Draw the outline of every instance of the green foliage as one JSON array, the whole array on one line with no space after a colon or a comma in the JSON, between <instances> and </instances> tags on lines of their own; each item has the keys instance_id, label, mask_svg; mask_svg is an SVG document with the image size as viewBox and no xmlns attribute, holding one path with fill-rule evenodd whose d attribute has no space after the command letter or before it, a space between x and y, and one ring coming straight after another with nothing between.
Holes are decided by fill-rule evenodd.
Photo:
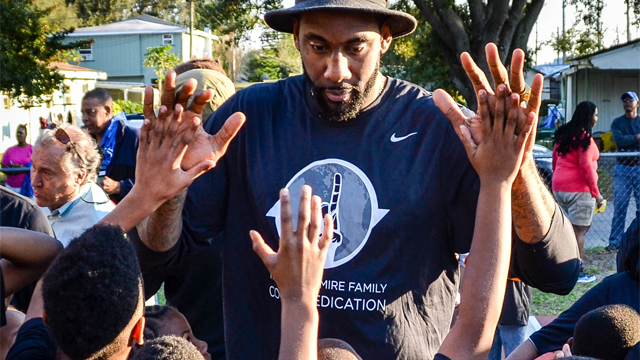
<instances>
[{"instance_id":1,"label":"green foliage","mask_svg":"<svg viewBox=\"0 0 640 360\"><path fill-rule=\"evenodd\" d=\"M429 90L434 90L441 87L454 96L457 101L465 103L464 99L456 89L451 79L448 63L442 54L438 38L432 35L432 30L430 24L423 21L418 23L418 27L413 34L394 40L388 52L382 58L381 69L386 75L410 81ZM407 12L417 17L419 16L417 9L406 1L400 1L393 5L395 9Z\"/></svg>"},{"instance_id":2,"label":"green foliage","mask_svg":"<svg viewBox=\"0 0 640 360\"><path fill-rule=\"evenodd\" d=\"M122 112L129 114L139 114L143 112L143 103L139 102L135 102L128 100L115 100L113 103L113 114L118 114Z\"/></svg>"},{"instance_id":3,"label":"green foliage","mask_svg":"<svg viewBox=\"0 0 640 360\"><path fill-rule=\"evenodd\" d=\"M299 54L294 44L293 35L280 33L270 30L266 30L261 39L263 45L262 49L249 52L245 57L243 70L247 76L249 81L255 82L262 81L266 77L273 80L287 77L291 74L298 74L302 73L302 66Z\"/></svg>"},{"instance_id":4,"label":"green foliage","mask_svg":"<svg viewBox=\"0 0 640 360\"><path fill-rule=\"evenodd\" d=\"M172 45L163 45L165 46L151 47L147 48L147 52L144 57L143 62L143 66L148 67L152 67L158 78L158 85L160 89L164 81L165 73L181 62L180 56L171 51Z\"/></svg>"},{"instance_id":5,"label":"green foliage","mask_svg":"<svg viewBox=\"0 0 640 360\"><path fill-rule=\"evenodd\" d=\"M29 0L1 0L0 5L0 22L2 26L0 37L0 91L8 93L19 100L23 107L31 107L37 102L42 101L43 96L50 95L56 90L61 88L63 83L63 76L55 70L48 67L51 62L58 60L63 52L76 48L89 46L87 41L65 44L61 42L71 30L63 30L57 31L48 25L45 20L52 10L51 8L39 9L35 7L33 2Z\"/></svg>"},{"instance_id":6,"label":"green foliage","mask_svg":"<svg viewBox=\"0 0 640 360\"><path fill-rule=\"evenodd\" d=\"M196 5L197 19L197 23L198 27L210 27L213 33L224 36L233 35L227 39L236 45L244 41L249 40L250 33L258 24L262 22L261 18L264 13L271 10L282 8L282 0L206 0Z\"/></svg>"}]
</instances>

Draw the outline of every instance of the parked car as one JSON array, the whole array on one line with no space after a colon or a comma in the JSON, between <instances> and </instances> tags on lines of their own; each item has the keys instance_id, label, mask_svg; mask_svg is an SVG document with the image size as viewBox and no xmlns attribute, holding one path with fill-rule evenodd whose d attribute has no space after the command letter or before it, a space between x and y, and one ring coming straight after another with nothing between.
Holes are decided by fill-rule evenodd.
<instances>
[{"instance_id":1,"label":"parked car","mask_svg":"<svg viewBox=\"0 0 640 360\"><path fill-rule=\"evenodd\" d=\"M537 169L547 188L551 191L552 187L552 175L553 177L552 158L553 152L547 148L541 145L535 144L533 150L533 154Z\"/></svg>"}]
</instances>

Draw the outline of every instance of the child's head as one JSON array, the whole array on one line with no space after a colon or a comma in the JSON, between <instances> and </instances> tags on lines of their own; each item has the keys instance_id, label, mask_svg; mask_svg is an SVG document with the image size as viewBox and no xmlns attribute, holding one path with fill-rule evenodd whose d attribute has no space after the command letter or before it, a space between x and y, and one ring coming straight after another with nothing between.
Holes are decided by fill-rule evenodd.
<instances>
[{"instance_id":1,"label":"child's head","mask_svg":"<svg viewBox=\"0 0 640 360\"><path fill-rule=\"evenodd\" d=\"M170 335L166 336L162 336L152 340L145 342L144 346L138 350L132 360L202 360L204 359L199 350L191 343L185 339L177 336Z\"/></svg>"},{"instance_id":2,"label":"child's head","mask_svg":"<svg viewBox=\"0 0 640 360\"><path fill-rule=\"evenodd\" d=\"M318 360L362 360L361 358L351 346L343 340L331 338L327 338L323 339L319 339L317 349L318 347Z\"/></svg>"},{"instance_id":3,"label":"child's head","mask_svg":"<svg viewBox=\"0 0 640 360\"><path fill-rule=\"evenodd\" d=\"M145 308L146 327L144 332L146 341L169 335L177 336L183 338L194 345L206 359L210 359L208 352L208 347L207 343L196 338L193 333L190 325L184 315L174 308L169 306L149 306Z\"/></svg>"},{"instance_id":4,"label":"child's head","mask_svg":"<svg viewBox=\"0 0 640 360\"><path fill-rule=\"evenodd\" d=\"M615 305L609 305L600 307L589 312L581 317L575 325L572 346L572 353L579 356L587 356L605 360L623 360L630 349L640 341L640 315L632 308L626 305L617 304Z\"/></svg>"},{"instance_id":5,"label":"child's head","mask_svg":"<svg viewBox=\"0 0 640 360\"><path fill-rule=\"evenodd\" d=\"M44 319L62 352L73 360L90 359L107 359L116 354L129 351L134 338L142 344L142 333L144 326L143 311L142 279L135 251L120 227L109 225L96 225L71 242L51 265L43 280Z\"/></svg>"}]
</instances>

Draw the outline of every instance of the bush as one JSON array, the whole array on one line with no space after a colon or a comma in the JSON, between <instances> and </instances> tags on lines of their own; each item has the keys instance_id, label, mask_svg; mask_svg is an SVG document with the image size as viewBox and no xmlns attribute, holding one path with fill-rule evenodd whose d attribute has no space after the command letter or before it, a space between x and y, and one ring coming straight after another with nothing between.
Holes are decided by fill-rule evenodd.
<instances>
[{"instance_id":1,"label":"bush","mask_svg":"<svg viewBox=\"0 0 640 360\"><path fill-rule=\"evenodd\" d=\"M138 114L143 112L143 103L139 102L135 102L128 100L115 100L113 106L113 115L118 114L122 112L129 114Z\"/></svg>"}]
</instances>

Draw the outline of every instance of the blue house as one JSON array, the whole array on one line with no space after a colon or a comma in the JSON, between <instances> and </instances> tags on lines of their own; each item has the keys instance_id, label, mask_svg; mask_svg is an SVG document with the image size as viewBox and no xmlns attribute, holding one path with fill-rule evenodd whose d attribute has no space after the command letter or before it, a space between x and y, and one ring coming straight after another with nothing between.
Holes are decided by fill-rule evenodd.
<instances>
[{"instance_id":1,"label":"blue house","mask_svg":"<svg viewBox=\"0 0 640 360\"><path fill-rule=\"evenodd\" d=\"M143 60L148 48L166 45L172 45L172 51L178 55L182 61L187 61L193 56L200 57L211 56L212 42L217 42L218 38L207 31L193 30L193 45L191 45L189 29L173 23L148 15L139 16L105 25L81 28L68 35L68 41L75 41L83 39L93 39L91 48L79 49L83 59L82 66L88 68L106 72L109 80L98 82L97 86L111 89L115 99L127 99L135 101L141 101L144 86L156 82L157 77L153 69L142 65Z\"/></svg>"}]
</instances>

